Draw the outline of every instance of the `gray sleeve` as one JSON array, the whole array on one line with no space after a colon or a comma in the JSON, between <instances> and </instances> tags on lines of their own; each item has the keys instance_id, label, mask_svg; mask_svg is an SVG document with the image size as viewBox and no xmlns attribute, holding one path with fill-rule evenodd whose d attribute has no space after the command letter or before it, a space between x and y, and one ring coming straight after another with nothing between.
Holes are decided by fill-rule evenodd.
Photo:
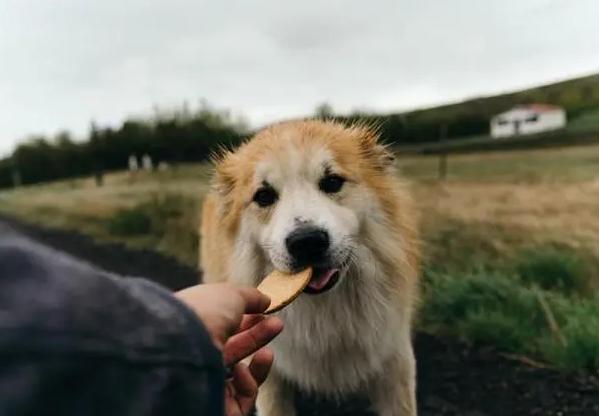
<instances>
[{"instance_id":1,"label":"gray sleeve","mask_svg":"<svg viewBox=\"0 0 599 416\"><path fill-rule=\"evenodd\" d=\"M20 237L0 237L0 355L2 362L0 373L0 414L64 414L159 415L166 414L223 415L223 368L221 355L212 344L209 336L196 316L166 290L144 279L122 277L104 272L68 256Z\"/></svg>"}]
</instances>

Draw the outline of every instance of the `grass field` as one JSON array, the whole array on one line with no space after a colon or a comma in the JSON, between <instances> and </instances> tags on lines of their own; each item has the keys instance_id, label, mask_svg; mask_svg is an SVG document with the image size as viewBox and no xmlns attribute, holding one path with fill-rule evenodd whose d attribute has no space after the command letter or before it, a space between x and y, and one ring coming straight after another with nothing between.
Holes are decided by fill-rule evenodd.
<instances>
[{"instance_id":1,"label":"grass field","mask_svg":"<svg viewBox=\"0 0 599 416\"><path fill-rule=\"evenodd\" d=\"M460 155L449 155L447 181L437 181L438 158L434 156L399 157L399 169L410 181L420 210L425 260L424 296L420 324L426 330L458 337L474 342L491 343L509 351L528 354L563 367L599 367L599 299L595 294L599 286L599 145L556 149ZM188 264L195 265L197 261L197 229L201 199L207 190L211 169L209 165L189 165L165 172L139 173L135 178L121 172L107 175L104 186L98 189L89 178L0 192L0 211L33 222L81 231L101 240L117 240L135 246L148 247L174 256Z\"/></svg>"}]
</instances>

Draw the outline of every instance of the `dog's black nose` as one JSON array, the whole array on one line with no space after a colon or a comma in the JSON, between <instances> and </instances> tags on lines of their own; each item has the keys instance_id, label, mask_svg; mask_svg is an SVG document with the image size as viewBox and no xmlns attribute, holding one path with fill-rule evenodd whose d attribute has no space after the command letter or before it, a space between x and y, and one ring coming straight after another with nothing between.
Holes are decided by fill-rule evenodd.
<instances>
[{"instance_id":1,"label":"dog's black nose","mask_svg":"<svg viewBox=\"0 0 599 416\"><path fill-rule=\"evenodd\" d=\"M320 262L324 260L330 244L329 235L326 230L312 226L303 226L297 228L287 236L285 243L289 253L298 267L302 267L311 264Z\"/></svg>"}]
</instances>

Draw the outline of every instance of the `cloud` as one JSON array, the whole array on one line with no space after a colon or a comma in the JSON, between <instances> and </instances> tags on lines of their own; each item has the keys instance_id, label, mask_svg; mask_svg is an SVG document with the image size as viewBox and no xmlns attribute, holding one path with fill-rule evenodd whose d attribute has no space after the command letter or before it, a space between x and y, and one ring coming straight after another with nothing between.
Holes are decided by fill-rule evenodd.
<instances>
[{"instance_id":1,"label":"cloud","mask_svg":"<svg viewBox=\"0 0 599 416\"><path fill-rule=\"evenodd\" d=\"M367 3L355 0L280 2L272 0L243 1L139 0L98 2L91 0L5 0L0 6L0 108L4 114L0 128L0 154L10 151L16 140L36 131L50 134L66 127L83 136L92 118L101 124L116 124L129 115L150 112L154 104L166 106L207 98L211 103L245 113L255 125L309 112L325 99L341 112L357 108L393 111L505 90L599 70L599 41L593 19L599 12L599 4L594 0L542 0L487 2L472 0L435 1L431 0L375 0Z\"/></svg>"}]
</instances>

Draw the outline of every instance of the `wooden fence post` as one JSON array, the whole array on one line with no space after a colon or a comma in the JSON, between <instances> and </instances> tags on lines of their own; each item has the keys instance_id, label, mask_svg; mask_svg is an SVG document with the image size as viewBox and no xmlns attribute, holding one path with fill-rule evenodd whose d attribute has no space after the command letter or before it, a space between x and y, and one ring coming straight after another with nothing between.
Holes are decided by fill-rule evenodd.
<instances>
[{"instance_id":1,"label":"wooden fence post","mask_svg":"<svg viewBox=\"0 0 599 416\"><path fill-rule=\"evenodd\" d=\"M441 181L445 180L447 176L447 171L448 165L447 167L448 152L445 143L447 135L447 124L443 123L440 127L439 134L440 152L439 150L438 176L438 179Z\"/></svg>"}]
</instances>

